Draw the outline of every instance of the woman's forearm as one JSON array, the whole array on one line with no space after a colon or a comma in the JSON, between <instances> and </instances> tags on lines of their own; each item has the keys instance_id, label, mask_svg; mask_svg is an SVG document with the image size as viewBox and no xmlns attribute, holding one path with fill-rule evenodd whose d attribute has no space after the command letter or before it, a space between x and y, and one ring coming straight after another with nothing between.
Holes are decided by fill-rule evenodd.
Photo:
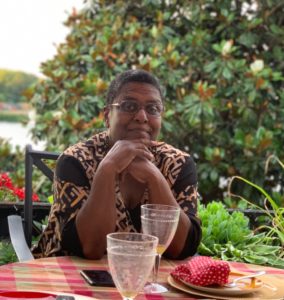
<instances>
[{"instance_id":1,"label":"woman's forearm","mask_svg":"<svg viewBox=\"0 0 284 300\"><path fill-rule=\"evenodd\" d=\"M85 257L92 259L96 259L100 258L104 255L106 247L106 235L115 230L116 218L115 193L115 178L116 176L111 167L109 167L105 164L100 166L97 170L93 179L91 190L88 199L79 212L76 220L76 224L79 237Z\"/></svg>"}]
</instances>

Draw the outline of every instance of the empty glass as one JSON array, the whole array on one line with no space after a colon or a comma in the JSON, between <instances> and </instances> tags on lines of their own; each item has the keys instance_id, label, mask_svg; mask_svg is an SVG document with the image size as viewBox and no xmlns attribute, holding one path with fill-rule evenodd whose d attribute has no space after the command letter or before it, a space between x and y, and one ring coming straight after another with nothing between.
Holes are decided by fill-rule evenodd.
<instances>
[{"instance_id":1,"label":"empty glass","mask_svg":"<svg viewBox=\"0 0 284 300\"><path fill-rule=\"evenodd\" d=\"M112 233L107 235L107 251L109 268L116 287L122 296L124 300L131 300L135 298L138 293L142 290L153 268L155 259L157 246L158 242L158 238L147 234L137 233Z\"/></svg>"}]
</instances>

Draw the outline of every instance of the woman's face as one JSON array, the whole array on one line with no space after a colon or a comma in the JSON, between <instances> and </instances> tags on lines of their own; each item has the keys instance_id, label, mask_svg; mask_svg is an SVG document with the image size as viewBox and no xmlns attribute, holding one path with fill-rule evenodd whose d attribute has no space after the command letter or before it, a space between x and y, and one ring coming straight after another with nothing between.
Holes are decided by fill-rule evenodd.
<instances>
[{"instance_id":1,"label":"woman's face","mask_svg":"<svg viewBox=\"0 0 284 300\"><path fill-rule=\"evenodd\" d=\"M161 128L161 115L156 115L151 113L157 107L162 108L163 106L162 100L159 92L152 84L134 82L130 82L123 86L118 96L114 99L113 104L105 108L104 113L106 124L109 129L110 133L111 142L114 143L119 140L143 139L156 140ZM124 101L128 107L135 101L134 105L138 104L140 108L136 113L129 113L124 111L119 105ZM147 105L147 109L150 113L146 111L145 105Z\"/></svg>"}]
</instances>

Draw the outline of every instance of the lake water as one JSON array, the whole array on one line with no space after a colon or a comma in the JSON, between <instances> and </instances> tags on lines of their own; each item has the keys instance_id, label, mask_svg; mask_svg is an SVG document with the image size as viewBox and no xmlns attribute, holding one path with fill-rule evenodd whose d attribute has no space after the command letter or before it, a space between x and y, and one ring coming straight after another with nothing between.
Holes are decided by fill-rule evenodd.
<instances>
[{"instance_id":1,"label":"lake water","mask_svg":"<svg viewBox=\"0 0 284 300\"><path fill-rule=\"evenodd\" d=\"M4 122L0 121L0 137L3 138L8 139L11 145L14 147L17 145L19 145L21 149L25 149L24 148L27 144L31 144L36 150L43 150L44 146L44 142L38 143L37 144L32 141L31 136L29 132L31 128L32 124L31 123L26 126L20 123L18 123Z\"/></svg>"}]
</instances>

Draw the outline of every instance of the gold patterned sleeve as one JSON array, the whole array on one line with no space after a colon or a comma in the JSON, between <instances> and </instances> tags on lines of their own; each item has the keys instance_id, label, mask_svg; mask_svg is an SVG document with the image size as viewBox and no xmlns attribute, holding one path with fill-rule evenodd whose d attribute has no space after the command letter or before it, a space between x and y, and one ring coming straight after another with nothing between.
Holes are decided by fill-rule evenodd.
<instances>
[{"instance_id":1,"label":"gold patterned sleeve","mask_svg":"<svg viewBox=\"0 0 284 300\"><path fill-rule=\"evenodd\" d=\"M65 255L82 255L81 247L75 224L75 220L79 210L88 197L89 191L89 185L80 185L73 182L69 175L68 181L61 179L66 177L62 171L63 168L67 175L69 170L74 170L74 163L73 168L69 166L72 161L68 160L68 164L61 164L59 171L57 167L54 183L54 201L51 207L47 226L40 239L37 246L33 249L33 253L36 258L41 257ZM85 177L81 170L77 170L77 172L71 172L78 182L79 177Z\"/></svg>"},{"instance_id":2,"label":"gold patterned sleeve","mask_svg":"<svg viewBox=\"0 0 284 300\"><path fill-rule=\"evenodd\" d=\"M57 207L54 213L55 220L58 224L59 231L62 250L66 251L70 255L77 255L82 256L82 250L75 223L76 217L84 202L87 200L89 192L89 186L78 186L73 183L57 180L57 187L55 187L55 201L54 203Z\"/></svg>"},{"instance_id":3,"label":"gold patterned sleeve","mask_svg":"<svg viewBox=\"0 0 284 300\"><path fill-rule=\"evenodd\" d=\"M71 220L75 218L83 203L87 200L89 192L89 187L79 186L71 182L67 182L57 179L54 183L54 202L53 206L54 210L54 214L58 220L58 224L65 224Z\"/></svg>"},{"instance_id":4,"label":"gold patterned sleeve","mask_svg":"<svg viewBox=\"0 0 284 300\"><path fill-rule=\"evenodd\" d=\"M197 211L197 178L195 166L193 160L190 156L182 168L174 185L173 190L175 197L181 208L189 218L191 222L191 227L189 232L187 238L184 248L181 253L178 259L183 259L187 257L195 254L200 243L202 234L201 225L200 219L198 218Z\"/></svg>"}]
</instances>

